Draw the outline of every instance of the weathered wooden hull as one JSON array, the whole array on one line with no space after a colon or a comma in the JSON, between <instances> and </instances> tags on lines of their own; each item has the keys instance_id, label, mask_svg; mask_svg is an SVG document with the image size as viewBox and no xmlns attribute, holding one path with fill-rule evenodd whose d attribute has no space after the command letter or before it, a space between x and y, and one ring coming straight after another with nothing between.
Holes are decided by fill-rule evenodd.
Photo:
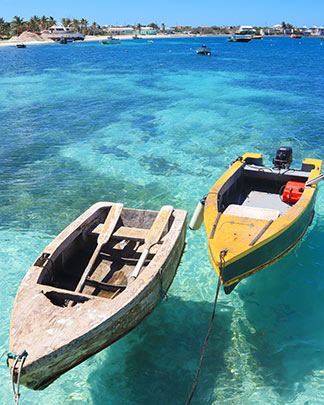
<instances>
[{"instance_id":1,"label":"weathered wooden hull","mask_svg":"<svg viewBox=\"0 0 324 405\"><path fill-rule=\"evenodd\" d=\"M134 281L120 294L112 300L96 296L78 293L79 303L72 307L61 307L52 305L46 294L63 294L66 299L76 297L74 292L36 283L39 276L39 270L35 265L30 269L22 283L17 295L13 310L11 324L10 347L11 352L17 353L24 349L28 352L20 382L29 388L37 390L45 388L62 374L96 353L112 344L138 325L154 310L168 290L176 273L185 244L186 226L186 212L182 210L174 210L174 218L169 237L165 237L164 243L151 261ZM64 236L73 233L73 224L83 225L83 219L76 221L70 225L71 229Z\"/></svg>"},{"instance_id":2,"label":"weathered wooden hull","mask_svg":"<svg viewBox=\"0 0 324 405\"><path fill-rule=\"evenodd\" d=\"M219 209L222 188L229 183L235 184L242 174L242 169L246 163L244 159L262 163L262 155L245 154L240 160L235 162L213 187L206 200L204 219L208 240L208 249L212 264L221 280L225 293L229 294L241 280L269 266L291 251L301 240L312 220L314 215L314 208L316 197L316 186L307 187L299 201L284 212L276 219L272 221L227 215ZM302 163L305 167L310 166L314 167L308 174L310 179L315 177L320 173L322 161L307 159ZM221 252L226 250L225 258L221 272L220 256ZM233 191L236 185L228 190L229 198L233 198Z\"/></svg>"}]
</instances>

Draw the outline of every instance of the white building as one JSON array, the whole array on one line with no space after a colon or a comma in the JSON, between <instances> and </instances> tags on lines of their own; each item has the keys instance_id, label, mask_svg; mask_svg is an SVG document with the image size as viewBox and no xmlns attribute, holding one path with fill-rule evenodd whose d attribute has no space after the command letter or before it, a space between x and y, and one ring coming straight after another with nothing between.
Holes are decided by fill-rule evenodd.
<instances>
[{"instance_id":1,"label":"white building","mask_svg":"<svg viewBox=\"0 0 324 405\"><path fill-rule=\"evenodd\" d=\"M111 34L112 35L131 35L135 32L134 31L133 27L128 27L120 26L116 27L112 26L106 26L108 27L104 27L107 33Z\"/></svg>"},{"instance_id":2,"label":"white building","mask_svg":"<svg viewBox=\"0 0 324 405\"><path fill-rule=\"evenodd\" d=\"M254 34L255 32L255 31L252 26L240 26L238 33L243 34L243 33L250 34Z\"/></svg>"}]
</instances>

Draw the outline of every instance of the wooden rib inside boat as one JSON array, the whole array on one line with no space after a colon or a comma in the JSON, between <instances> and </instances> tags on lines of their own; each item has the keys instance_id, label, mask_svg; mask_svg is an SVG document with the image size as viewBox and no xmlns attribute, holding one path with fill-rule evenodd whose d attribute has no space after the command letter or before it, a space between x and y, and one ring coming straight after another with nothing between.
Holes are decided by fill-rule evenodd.
<instances>
[{"instance_id":1,"label":"wooden rib inside boat","mask_svg":"<svg viewBox=\"0 0 324 405\"><path fill-rule=\"evenodd\" d=\"M117 204L103 202L95 204L71 224L49 244L27 273L17 293L12 313L9 352L18 353L25 349L28 353L20 379L21 384L33 389L43 389L63 373L109 345L129 332L154 310L169 288L175 275L184 249L185 241L187 212L167 206L163 207L160 212L125 208L120 204L115 213L110 215ZM155 236L156 243L149 247L147 256L136 277L131 277L151 235ZM100 240L110 225L108 241L99 246ZM78 287L83 275L85 279L80 289ZM94 262L88 267L91 258ZM10 368L14 363L10 359Z\"/></svg>"}]
</instances>

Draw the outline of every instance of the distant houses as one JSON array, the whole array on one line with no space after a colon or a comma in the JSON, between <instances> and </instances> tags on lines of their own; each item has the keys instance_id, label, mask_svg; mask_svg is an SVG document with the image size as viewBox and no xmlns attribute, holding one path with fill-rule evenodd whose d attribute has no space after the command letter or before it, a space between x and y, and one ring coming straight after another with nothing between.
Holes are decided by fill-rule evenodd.
<instances>
[{"instance_id":1,"label":"distant houses","mask_svg":"<svg viewBox=\"0 0 324 405\"><path fill-rule=\"evenodd\" d=\"M157 30L150 26L140 26L140 25L135 27L129 26L111 26L107 25L102 27L104 31L111 35L129 35L133 34L148 35L156 35L158 31L159 30Z\"/></svg>"},{"instance_id":2,"label":"distant houses","mask_svg":"<svg viewBox=\"0 0 324 405\"><path fill-rule=\"evenodd\" d=\"M152 27L148 26L142 26L140 27L141 28L137 27L136 32L136 34L147 35L155 35L157 34L157 30Z\"/></svg>"},{"instance_id":3,"label":"distant houses","mask_svg":"<svg viewBox=\"0 0 324 405\"><path fill-rule=\"evenodd\" d=\"M266 28L264 29L264 33L267 35L289 35L293 33L298 33L308 36L306 35L313 36L319 36L324 35L324 29L321 25L320 27L315 26L308 28L305 26L301 27L293 26L289 24L277 24L272 27Z\"/></svg>"},{"instance_id":4,"label":"distant houses","mask_svg":"<svg viewBox=\"0 0 324 405\"><path fill-rule=\"evenodd\" d=\"M134 34L134 29L133 27L125 26L111 26L105 25L107 26L102 26L102 29L106 32L111 35L130 35Z\"/></svg>"}]
</instances>

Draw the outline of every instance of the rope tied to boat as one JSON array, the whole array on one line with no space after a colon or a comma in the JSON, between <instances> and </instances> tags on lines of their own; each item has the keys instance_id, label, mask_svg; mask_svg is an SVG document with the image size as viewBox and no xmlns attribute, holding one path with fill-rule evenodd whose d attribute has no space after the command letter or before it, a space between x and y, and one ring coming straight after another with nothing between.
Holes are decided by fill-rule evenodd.
<instances>
[{"instance_id":1,"label":"rope tied to boat","mask_svg":"<svg viewBox=\"0 0 324 405\"><path fill-rule=\"evenodd\" d=\"M191 391L187 400L186 405L189 405L191 401L195 391L202 363L205 353L209 337L213 324L213 320L214 320L217 301L220 288L221 281L225 264L225 257L228 251L228 249L224 248L220 253L219 272L219 276L217 286L214 303L212 314L207 334L204 343L199 363L198 367L194 381L192 385Z\"/></svg>"},{"instance_id":2,"label":"rope tied to boat","mask_svg":"<svg viewBox=\"0 0 324 405\"><path fill-rule=\"evenodd\" d=\"M15 360L13 365L10 369L11 378L15 404L18 405L20 396L21 395L19 391L20 379L21 374L24 363L28 355L27 351L23 350L20 354L17 355L17 354L10 352L7 355L7 364L9 367L9 359L13 359ZM17 375L16 386L15 383L15 371L18 363L20 363L18 368L17 369Z\"/></svg>"}]
</instances>

